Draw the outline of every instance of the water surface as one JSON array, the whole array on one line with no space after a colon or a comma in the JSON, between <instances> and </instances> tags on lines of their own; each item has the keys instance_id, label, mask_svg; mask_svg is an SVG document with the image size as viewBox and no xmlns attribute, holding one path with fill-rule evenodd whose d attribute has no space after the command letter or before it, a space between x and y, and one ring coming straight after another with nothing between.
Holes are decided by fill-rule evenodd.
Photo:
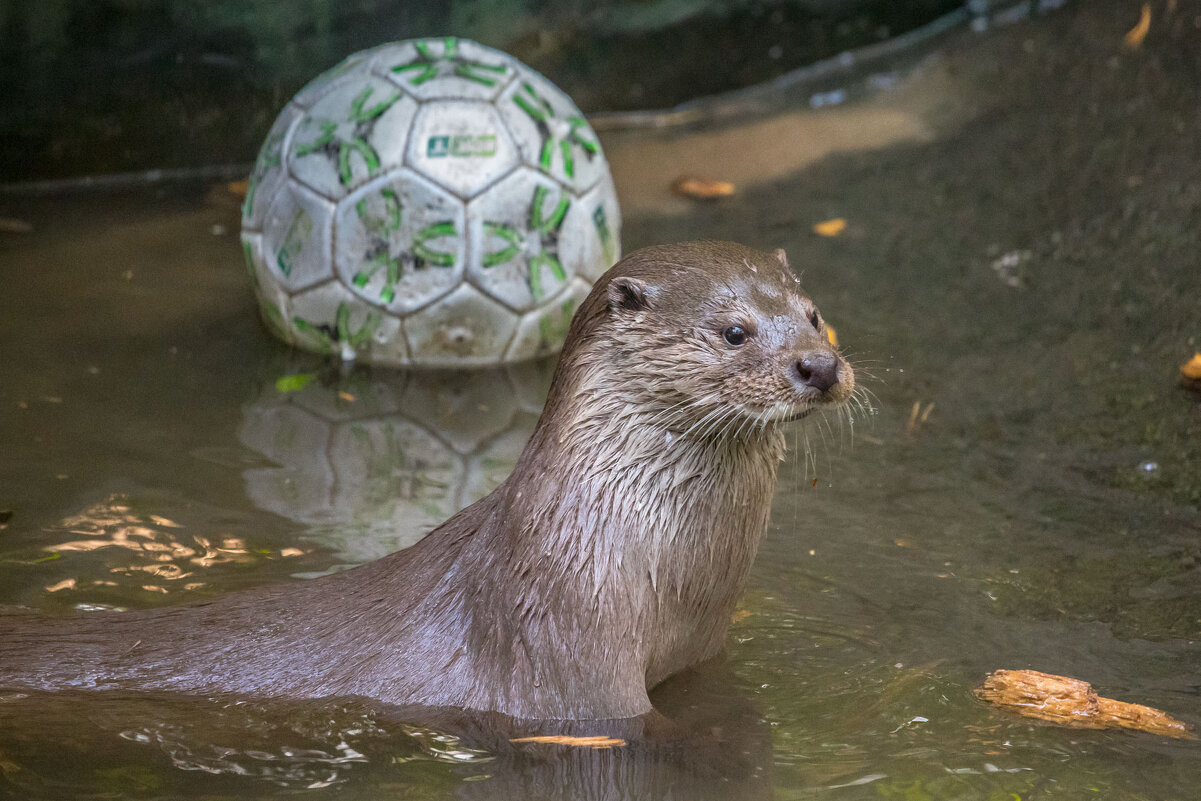
<instances>
[{"instance_id":1,"label":"water surface","mask_svg":"<svg viewBox=\"0 0 1201 801\"><path fill-rule=\"evenodd\" d=\"M923 105L929 137L832 155L798 172L750 181L730 203L656 211L648 206L626 219L626 247L705 236L785 249L877 398L877 415L797 431L797 455L783 468L771 525L722 664L668 683L656 697L660 707L705 737L673 751L484 747L352 702L288 706L140 698L0 697L0 791L16 797L263 798L296 793L344 798L749 797L860 799L1192 799L1201 780L1201 746L1136 733L1079 731L1035 724L982 707L971 691L993 668L1031 668L1090 680L1103 695L1153 705L1194 724L1201 722L1201 512L1201 403L1176 385L1175 370L1200 345L1201 146L1197 141L1198 32L1190 14L1159 15L1142 50L1125 51L1120 40L1134 20L1118 5L1079 7L986 36L954 39L917 83L937 75L940 103ZM158 606L271 581L298 581L401 544L499 480L534 418L546 377L536 367L474 381L335 370L271 341L256 321L236 239L237 209L218 188L3 202L3 214L31 221L33 233L0 235L5 290L0 303L0 508L12 514L0 531L0 603L52 612ZM809 226L836 216L849 220L842 237L819 238ZM280 393L276 380L305 372L318 375L301 393Z\"/></svg>"}]
</instances>

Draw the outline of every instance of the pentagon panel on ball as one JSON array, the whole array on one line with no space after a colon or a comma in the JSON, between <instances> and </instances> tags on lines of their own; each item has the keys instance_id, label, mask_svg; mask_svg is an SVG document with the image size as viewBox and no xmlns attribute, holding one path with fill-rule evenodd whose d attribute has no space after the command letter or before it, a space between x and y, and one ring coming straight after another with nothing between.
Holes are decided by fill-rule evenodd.
<instances>
[{"instance_id":1,"label":"pentagon panel on ball","mask_svg":"<svg viewBox=\"0 0 1201 801\"><path fill-rule=\"evenodd\" d=\"M354 54L309 83L284 107L267 136L250 177L243 213L242 247L266 327L289 344L344 359L393 366L472 367L529 360L558 351L566 335L567 323L594 280L620 258L620 211L608 166L596 135L567 95L513 57L470 41L450 37L397 42Z\"/></svg>"}]
</instances>

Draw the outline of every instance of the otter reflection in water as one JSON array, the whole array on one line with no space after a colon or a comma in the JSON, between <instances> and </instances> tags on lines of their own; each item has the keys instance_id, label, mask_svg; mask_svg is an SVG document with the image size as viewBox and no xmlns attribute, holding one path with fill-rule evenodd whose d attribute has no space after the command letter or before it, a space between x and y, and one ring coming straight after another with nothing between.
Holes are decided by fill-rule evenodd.
<instances>
[{"instance_id":1,"label":"otter reflection in water","mask_svg":"<svg viewBox=\"0 0 1201 801\"><path fill-rule=\"evenodd\" d=\"M272 785L286 793L332 787L341 797L477 799L483 801L680 798L717 800L771 798L773 777L771 730L719 658L667 681L651 694L670 722L656 714L622 721L518 722L503 716L427 708L397 709L356 699L242 699L233 695L207 698L150 692L24 692L21 697L0 691L0 749L8 768L0 771L0 797L64 799L104 794L123 797L154 788L156 798L273 797Z\"/></svg>"},{"instance_id":2,"label":"otter reflection in water","mask_svg":"<svg viewBox=\"0 0 1201 801\"><path fill-rule=\"evenodd\" d=\"M718 653L768 518L778 463L784 456L783 424L851 397L853 371L827 341L822 319L782 257L729 243L693 243L647 248L624 258L598 281L573 320L543 413L512 474L496 490L454 516L414 546L365 565L309 582L263 587L181 607L49 621L0 619L0 686L40 689L148 690L286 698L362 697L393 705L449 707L530 719L596 720L640 717L652 711L648 688Z\"/></svg>"}]
</instances>

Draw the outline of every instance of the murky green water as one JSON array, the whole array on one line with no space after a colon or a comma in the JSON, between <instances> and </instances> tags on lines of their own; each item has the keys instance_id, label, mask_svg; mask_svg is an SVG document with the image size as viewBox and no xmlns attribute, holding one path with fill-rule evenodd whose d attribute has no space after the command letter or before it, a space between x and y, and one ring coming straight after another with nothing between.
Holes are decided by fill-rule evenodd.
<instances>
[{"instance_id":1,"label":"murky green water","mask_svg":"<svg viewBox=\"0 0 1201 801\"><path fill-rule=\"evenodd\" d=\"M171 698L0 696L0 793L16 798L261 798L288 795L349 798L748 797L859 799L1192 799L1201 780L1201 745L1142 734L1081 731L1032 724L982 706L971 691L994 668L1031 668L1090 680L1103 695L1152 705L1201 724L1201 403L1175 385L1175 370L1201 343L1201 153L1196 139L1199 32L1190 13L1160 18L1140 53L1121 49L1129 15L1119 5L1071 9L1040 23L953 42L943 56L961 91L945 101L974 111L928 143L840 157L685 215L626 219L627 247L708 235L785 248L878 399L878 413L848 431L812 425L795 440L814 455L785 465L770 530L723 663L670 682L655 696L660 708L705 739L670 749L555 750L448 738L360 704L237 705ZM33 233L1 235L0 511L0 603L50 611L155 606L334 569L406 543L499 480L533 422L546 379L545 366L450 380L330 370L271 341L258 325L241 264L235 206L218 192L2 202L2 213L33 222ZM847 233L827 240L809 226L835 216L848 219ZM298 392L279 392L279 377L314 372L318 378Z\"/></svg>"}]
</instances>

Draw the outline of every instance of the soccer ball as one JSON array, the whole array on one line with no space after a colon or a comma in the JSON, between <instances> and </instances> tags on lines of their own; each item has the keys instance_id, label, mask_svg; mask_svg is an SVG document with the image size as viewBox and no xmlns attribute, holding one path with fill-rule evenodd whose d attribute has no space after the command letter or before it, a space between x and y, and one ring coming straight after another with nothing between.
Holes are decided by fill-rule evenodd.
<instances>
[{"instance_id":1,"label":"soccer ball","mask_svg":"<svg viewBox=\"0 0 1201 801\"><path fill-rule=\"evenodd\" d=\"M302 89L282 111L266 138L249 182L243 212L243 248L264 320L276 335L300 348L377 364L449 367L482 366L533 359L559 350L572 315L596 278L620 257L620 214L611 177L597 137L569 97L537 73L506 54L464 39L446 38L396 42L352 55Z\"/></svg>"}]
</instances>

